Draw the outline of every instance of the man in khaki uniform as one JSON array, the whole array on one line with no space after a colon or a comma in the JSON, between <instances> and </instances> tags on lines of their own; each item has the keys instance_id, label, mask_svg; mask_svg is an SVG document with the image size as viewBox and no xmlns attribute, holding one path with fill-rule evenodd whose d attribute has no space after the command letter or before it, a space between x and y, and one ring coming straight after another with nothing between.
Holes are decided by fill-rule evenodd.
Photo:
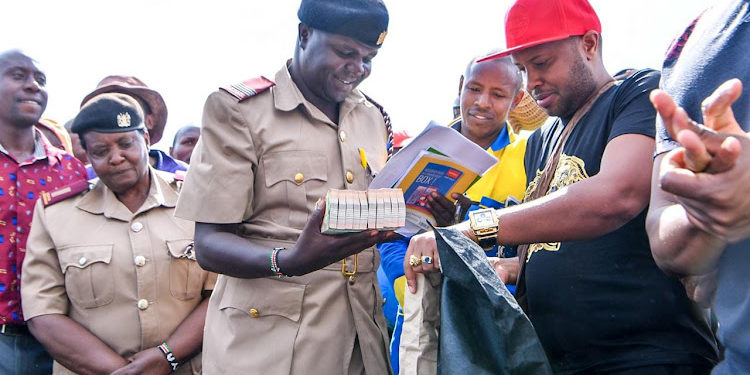
<instances>
[{"instance_id":1,"label":"man in khaki uniform","mask_svg":"<svg viewBox=\"0 0 750 375\"><path fill-rule=\"evenodd\" d=\"M33 334L43 343L55 360L53 374L88 373L141 373L146 369L168 373L172 367L158 346L166 342L179 365L176 372L180 374L201 374L200 350L203 324L208 301L203 293L212 290L217 276L201 269L193 256L193 223L173 217L178 195L178 183L172 173L157 171L148 165L148 137L137 102L125 94L99 94L87 103L75 119L72 129L79 134L93 166L100 178L91 191L81 194L88 184L69 186L67 195L77 195L59 202L57 192L42 197L37 204L25 258L22 290L24 315Z\"/></svg>"},{"instance_id":2,"label":"man in khaki uniform","mask_svg":"<svg viewBox=\"0 0 750 375\"><path fill-rule=\"evenodd\" d=\"M376 275L379 256L372 245L394 237L391 233L366 232L332 237L320 233L323 203L315 204L330 188L366 190L374 173L384 166L387 155L388 132L382 112L355 87L370 74L371 63L386 35L388 15L382 2L374 0L303 0L298 15L301 21L294 57L281 68L273 81L260 77L212 93L205 104L201 138L196 148L175 215L196 221L196 245L202 267L221 274L210 301L205 330L203 367L206 374L388 374L387 337Z\"/></svg>"}]
</instances>

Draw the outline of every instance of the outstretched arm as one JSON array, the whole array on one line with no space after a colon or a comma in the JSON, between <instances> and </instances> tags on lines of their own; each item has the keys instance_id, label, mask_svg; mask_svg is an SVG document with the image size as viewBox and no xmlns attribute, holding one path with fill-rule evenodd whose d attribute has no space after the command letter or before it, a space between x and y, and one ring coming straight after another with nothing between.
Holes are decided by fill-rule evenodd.
<instances>
[{"instance_id":1,"label":"outstretched arm","mask_svg":"<svg viewBox=\"0 0 750 375\"><path fill-rule=\"evenodd\" d=\"M382 242L388 241L399 237L393 232L381 232L370 230L358 233L334 236L322 234L320 230L325 210L325 202L320 200L311 215L293 249L278 252L278 267L287 275L302 275L319 269ZM260 246L236 234L238 224L222 224L196 223L195 239L197 260L204 269L214 272L242 278L255 278L273 276L270 267L270 256L272 249Z\"/></svg>"},{"instance_id":2,"label":"outstretched arm","mask_svg":"<svg viewBox=\"0 0 750 375\"><path fill-rule=\"evenodd\" d=\"M683 147L656 157L652 180L652 194L647 226L653 254L658 265L666 271L682 276L701 275L714 271L719 258L728 243L738 241L750 235L750 199L745 188L750 181L750 140L740 127L731 110L731 105L740 96L742 85L738 80L730 80L723 84L703 102L703 115L707 126L698 125L690 120L684 110L678 107L665 92L656 89L650 97L671 136L679 141Z\"/></svg>"}]
</instances>

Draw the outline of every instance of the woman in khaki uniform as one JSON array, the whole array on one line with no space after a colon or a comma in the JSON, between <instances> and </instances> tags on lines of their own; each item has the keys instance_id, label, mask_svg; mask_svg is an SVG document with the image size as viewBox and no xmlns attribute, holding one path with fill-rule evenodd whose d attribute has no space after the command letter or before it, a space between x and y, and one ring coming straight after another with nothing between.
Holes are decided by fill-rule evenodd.
<instances>
[{"instance_id":1,"label":"woman in khaki uniform","mask_svg":"<svg viewBox=\"0 0 750 375\"><path fill-rule=\"evenodd\" d=\"M178 195L178 187L173 175L156 171L148 165L148 140L141 109L133 98L123 94L100 94L86 104L76 118L72 130L79 134L88 157L100 179L91 191L57 202L53 192L45 207L41 199L36 207L24 265L26 271L22 277L25 316L31 331L55 359L54 373L166 374L174 370L182 374L197 374L201 372L200 351L208 297L216 276L201 269L195 260L192 243L193 223L175 218L173 214Z\"/></svg>"}]
</instances>

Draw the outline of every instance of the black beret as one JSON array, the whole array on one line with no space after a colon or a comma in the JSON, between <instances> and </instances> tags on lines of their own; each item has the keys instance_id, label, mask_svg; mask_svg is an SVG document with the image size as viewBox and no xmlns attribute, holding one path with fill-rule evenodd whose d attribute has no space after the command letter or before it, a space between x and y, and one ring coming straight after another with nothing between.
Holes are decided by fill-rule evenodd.
<instances>
[{"instance_id":1,"label":"black beret","mask_svg":"<svg viewBox=\"0 0 750 375\"><path fill-rule=\"evenodd\" d=\"M117 93L103 93L92 98L81 107L80 111L74 120L71 129L74 133L82 134L88 131L94 131L106 133L114 133L131 131L141 129L146 129L143 119L144 118L143 111L136 99L128 95Z\"/></svg>"},{"instance_id":2,"label":"black beret","mask_svg":"<svg viewBox=\"0 0 750 375\"><path fill-rule=\"evenodd\" d=\"M380 0L302 0L298 13L299 18L301 22L315 29L346 36L368 45L380 48L386 36L389 19L388 13L384 3Z\"/></svg>"}]
</instances>

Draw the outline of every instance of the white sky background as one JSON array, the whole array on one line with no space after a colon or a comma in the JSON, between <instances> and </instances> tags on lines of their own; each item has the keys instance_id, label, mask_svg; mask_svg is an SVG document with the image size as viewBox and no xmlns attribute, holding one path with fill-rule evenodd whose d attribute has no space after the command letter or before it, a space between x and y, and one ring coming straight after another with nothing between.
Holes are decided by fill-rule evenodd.
<instances>
[{"instance_id":1,"label":"white sky background","mask_svg":"<svg viewBox=\"0 0 750 375\"><path fill-rule=\"evenodd\" d=\"M0 51L18 47L40 62L48 77L49 102L44 116L62 123L75 116L81 100L105 76L112 74L134 75L162 94L169 109L167 128L158 148L169 149L175 131L186 124L199 125L205 97L221 85L238 82L259 75L271 77L293 53L298 21L296 14L300 0L224 0L202 1L154 0L109 1L105 0L51 0L17 1L1 0L4 19L0 24ZM445 123L451 120L451 108L457 93L458 79L471 57L505 46L503 20L511 0L385 0L390 14L389 34L373 64L372 75L359 87L384 106L391 116L396 129L406 129L414 136L431 120ZM659 67L669 43L711 2L707 0L590 0L602 21L605 65L612 74L624 68Z\"/></svg>"}]
</instances>

